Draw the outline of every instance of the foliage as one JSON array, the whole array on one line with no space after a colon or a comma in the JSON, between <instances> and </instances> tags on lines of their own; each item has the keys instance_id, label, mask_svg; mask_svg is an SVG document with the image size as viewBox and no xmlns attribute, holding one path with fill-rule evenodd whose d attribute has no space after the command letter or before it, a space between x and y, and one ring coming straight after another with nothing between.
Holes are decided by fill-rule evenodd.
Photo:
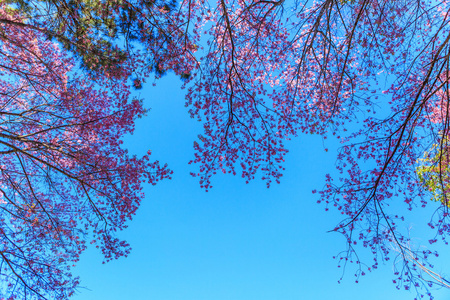
<instances>
[{"instance_id":1,"label":"foliage","mask_svg":"<svg viewBox=\"0 0 450 300\"><path fill-rule=\"evenodd\" d=\"M177 65L177 72L183 73L184 67L191 68L185 60L191 60L191 46L184 32L180 31L177 27L177 22L185 22L173 11L177 8L174 0L163 1L153 0L128 1L124 0L73 0L69 1L37 0L5 0L10 9L14 8L22 14L27 21L18 26L26 26L40 31L50 39L55 39L62 44L65 49L71 52L81 61L82 67L94 75L106 73L115 78L123 78L122 65L132 63L135 75L141 78L148 76L148 70L154 71L161 74ZM0 22L11 24L12 20L2 19ZM137 46L145 51L136 51ZM143 70L146 75L139 73Z\"/></svg>"},{"instance_id":2,"label":"foliage","mask_svg":"<svg viewBox=\"0 0 450 300\"><path fill-rule=\"evenodd\" d=\"M126 227L126 221L131 219L143 197L141 184L145 181L154 184L159 180L169 176L170 171L156 162L150 162L148 157L131 157L120 147L122 135L133 132L135 119L142 116L145 112L140 101L130 98L129 86L123 81L112 81L103 75L95 80L75 72L73 59L69 58L55 43L48 41L41 31L25 26L16 25L24 21L21 15L2 4L0 8L0 18L6 21L0 23L0 193L0 295L9 299L64 299L73 294L79 279L71 277L70 268L77 261L87 242L95 243L102 250L106 261L128 254L129 245L115 237L115 232Z\"/></svg>"},{"instance_id":3,"label":"foliage","mask_svg":"<svg viewBox=\"0 0 450 300\"><path fill-rule=\"evenodd\" d=\"M425 157L419 161L423 164L417 168L417 172L420 183L432 194L432 200L440 202L449 208L450 204L447 194L450 192L449 172L450 174L449 157L447 139L444 139L445 148L444 149L438 145L434 144L431 150L435 153L432 157L429 153L424 153ZM436 151L442 149L442 152Z\"/></svg>"}]
</instances>

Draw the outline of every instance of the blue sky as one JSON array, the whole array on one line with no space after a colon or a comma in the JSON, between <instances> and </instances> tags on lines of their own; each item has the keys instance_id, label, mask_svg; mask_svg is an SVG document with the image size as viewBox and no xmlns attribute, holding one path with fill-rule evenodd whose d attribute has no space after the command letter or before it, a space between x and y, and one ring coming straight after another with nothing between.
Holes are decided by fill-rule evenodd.
<instances>
[{"instance_id":1,"label":"blue sky","mask_svg":"<svg viewBox=\"0 0 450 300\"><path fill-rule=\"evenodd\" d=\"M363 277L357 285L350 265L341 283L337 283L342 273L332 256L345 249L344 237L334 233L327 233L341 218L335 209L325 213L324 206L316 203L318 196L311 193L313 189L322 189L326 172L334 172L337 142L327 141L327 153L320 137L302 135L288 143L289 153L286 158L286 170L281 182L267 189L264 182L257 180L247 184L237 176L219 175L212 179L214 188L207 193L199 187L198 180L188 174L197 168L186 163L193 157L193 142L202 130L200 123L190 118L184 105L184 92L180 89L181 83L175 76L169 75L158 81L156 88L147 83L139 93L151 110L146 118L138 120L135 134L126 138L126 145L132 153L142 155L150 148L153 153L152 158L168 164L174 172L172 180L166 180L154 186L145 186L146 197L137 215L120 237L127 240L134 247L130 256L102 265L101 252L91 247L83 255L73 274L80 276L83 287L73 300L123 299L144 300L229 300L351 299L413 299L415 294L397 290L392 283L392 265L388 263ZM430 210L414 209L406 225L411 227L416 242L426 245L429 238L422 226L430 216ZM435 270L449 274L450 262L449 248L443 247ZM450 291L442 289L434 292L436 299L450 299ZM360 254L370 263L370 255L361 250Z\"/></svg>"}]
</instances>

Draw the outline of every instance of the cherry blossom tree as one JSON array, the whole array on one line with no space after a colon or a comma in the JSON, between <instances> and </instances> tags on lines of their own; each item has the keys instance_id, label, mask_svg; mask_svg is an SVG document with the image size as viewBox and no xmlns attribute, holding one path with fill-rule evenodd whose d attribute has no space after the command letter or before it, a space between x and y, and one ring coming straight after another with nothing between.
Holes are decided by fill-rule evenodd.
<instances>
[{"instance_id":1,"label":"cherry blossom tree","mask_svg":"<svg viewBox=\"0 0 450 300\"><path fill-rule=\"evenodd\" d=\"M339 140L342 144L337 157L338 176L327 175L325 187L319 193L319 203L325 203L326 209L335 208L345 217L332 231L343 234L347 242L347 250L336 256L343 269L351 262L355 263L357 280L367 272L377 268L381 261L394 260L395 273L393 282L398 288L415 289L419 296L430 294L429 287L433 285L450 287L446 279L432 271L430 258L439 255L434 251L414 244L408 234L401 211L390 209L390 204L408 210L427 205L432 193L438 193L441 204L427 223L436 235L429 238L430 245L441 239L446 245L449 232L448 177L449 72L450 34L449 18L450 2L446 1L337 0L295 1L218 0L216 4L203 12L202 18L210 21L204 28L208 38L206 53L195 72L187 96L191 115L204 122L204 133L194 145L197 153L193 162L200 165L199 171L193 174L207 190L211 187L211 177L217 172L240 174L247 182L260 173L269 186L272 180L279 181L283 171L284 157L287 152L283 142L301 133L311 133ZM357 244L373 253L373 263L360 260L356 252Z\"/></svg>"},{"instance_id":2,"label":"cherry blossom tree","mask_svg":"<svg viewBox=\"0 0 450 300\"><path fill-rule=\"evenodd\" d=\"M284 168L285 141L302 133L311 133L338 140L343 144L337 155L337 176L328 175L318 201L342 214L345 219L331 231L342 233L348 248L336 257L343 268L354 261L357 278L378 267L381 261L393 260L395 267L394 282L398 288L416 289L420 296L434 284L450 287L446 279L431 271L430 258L439 254L413 244L402 224L405 219L401 211L394 211L390 205L407 210L420 206L439 205L427 225L436 232L429 240L431 245L441 239L445 244L449 232L448 189L449 60L450 50L449 1L359 0L274 1L268 0L219 0L211 4L201 0L181 0L178 4L153 1L76 0L71 2L42 0L10 0L10 10L19 9L26 19L17 22L6 9L0 23L3 27L25 32L35 32L39 45L52 45L43 38L55 39L81 61L86 70L100 77L101 86L107 87L109 92L99 92L82 76L59 82L67 87L58 99L71 108L51 113L50 124L57 126L53 119L63 113L77 116L62 118L67 122L77 119L85 110L85 101L63 101L81 93L97 95L118 112L98 121L74 128L94 126L103 139L95 139L102 152L89 152L85 159L93 153L105 153L118 158L125 153L104 150L114 143L103 135L112 134L99 126L119 126L105 121L122 115L131 119L143 113L141 106L121 107L108 93L126 93L126 79L132 77L137 88L153 71L158 76L171 69L184 79L187 90L186 104L192 117L204 122L204 132L194 144L196 153L192 163L199 164L199 170L192 173L206 190L211 188L211 178L217 172L240 174L247 182L260 175L270 186L272 181L279 182ZM73 199L86 198L88 204L97 203L88 196L92 193L108 197L112 190L102 188L116 182L97 172L82 171L68 159L63 162L79 171L82 181L78 181L52 167L41 167L40 171L49 170L68 180L46 182L42 174L43 186L60 186L73 195ZM15 143L24 143L26 151L44 148L53 154L39 159L57 167L54 157L83 156L86 150L67 151L60 147L29 145L26 139L30 133L26 130ZM361 261L356 252L359 244L373 255L373 263ZM63 127L41 133L65 143ZM30 173L25 165L11 176L26 183ZM20 183L17 195L41 195L19 190L32 188ZM109 84L107 79L122 81L123 90ZM17 151L5 145L5 155L15 156ZM22 118L28 115L16 107L10 110ZM13 162L20 167L21 160L35 158L24 155ZM52 81L46 80L44 85L35 89L37 95L47 85ZM41 74L52 76L46 64ZM30 123L17 121L8 115L13 125ZM13 129L4 134L12 136L21 130ZM31 80L19 71L13 75ZM85 177L89 173L90 186L84 183ZM17 219L9 216L4 222ZM95 112L102 114L93 103ZM427 204L433 197L438 201ZM60 53L61 59L70 60Z\"/></svg>"},{"instance_id":3,"label":"cherry blossom tree","mask_svg":"<svg viewBox=\"0 0 450 300\"><path fill-rule=\"evenodd\" d=\"M135 213L143 196L142 182L154 184L160 179L169 177L171 171L155 162L150 162L148 155L141 157L130 156L120 147L122 135L133 132L134 120L146 114L140 100L130 98L130 87L125 80L112 80L107 76L92 78L76 72L74 60L60 50L59 45L52 42L39 30L26 25L26 20L14 9L1 3L0 8L0 68L0 239L0 299L64 299L73 294L78 284L78 278L72 277L70 270L90 241L101 249L106 261L128 254L130 249L127 243L116 238L115 232L126 227L126 223ZM126 76L131 70L124 65L121 71Z\"/></svg>"}]
</instances>

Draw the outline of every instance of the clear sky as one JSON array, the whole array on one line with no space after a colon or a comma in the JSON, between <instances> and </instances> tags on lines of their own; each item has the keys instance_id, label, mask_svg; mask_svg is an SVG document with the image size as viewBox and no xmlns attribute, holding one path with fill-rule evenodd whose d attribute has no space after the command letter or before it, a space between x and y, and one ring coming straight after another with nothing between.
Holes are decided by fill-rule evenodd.
<instances>
[{"instance_id":1,"label":"clear sky","mask_svg":"<svg viewBox=\"0 0 450 300\"><path fill-rule=\"evenodd\" d=\"M416 294L397 290L392 282L393 277L392 264L388 263L363 277L356 285L352 264L345 274L341 284L337 284L342 272L333 256L345 249L344 237L335 233L326 233L341 219L337 210L324 211L324 206L316 203L318 196L311 193L313 189L322 189L325 173L334 172L337 142L327 141L327 153L320 137L302 135L288 143L289 153L286 159L286 170L281 182L267 189L264 182L257 180L247 184L237 176L220 175L213 178L213 189L207 193L199 187L198 180L188 174L192 171L197 171L196 166L188 165L193 156L193 142L202 130L200 123L190 118L184 105L184 91L180 89L181 83L175 76L169 75L158 81L156 88L147 83L139 93L145 100L145 106L153 108L146 118L138 120L135 135L126 138L126 145L132 153L142 155L149 149L153 151L152 159L167 163L174 171L173 178L145 188L146 197L128 229L120 233L120 237L126 240L134 247L130 256L102 265L100 250L89 248L73 272L81 278L81 285L85 287L72 299L77 300L226 300L263 300L322 299L344 300L413 299ZM422 226L430 217L431 209L414 209L406 225L411 227L417 242L427 246L428 235L423 234ZM450 276L450 248L442 246L436 269ZM433 293L438 300L450 299L450 290L442 289ZM359 253L370 264L370 255L361 248ZM405 210L405 206L399 206L402 214Z\"/></svg>"}]
</instances>

